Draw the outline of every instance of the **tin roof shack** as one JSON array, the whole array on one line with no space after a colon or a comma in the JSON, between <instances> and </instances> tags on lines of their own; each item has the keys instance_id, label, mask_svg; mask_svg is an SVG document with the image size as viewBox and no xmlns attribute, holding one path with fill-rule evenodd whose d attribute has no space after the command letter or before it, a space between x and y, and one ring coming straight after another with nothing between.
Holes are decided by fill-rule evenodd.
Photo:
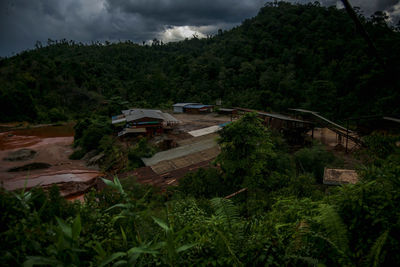
<instances>
[{"instance_id":1,"label":"tin roof shack","mask_svg":"<svg viewBox=\"0 0 400 267\"><path fill-rule=\"evenodd\" d=\"M214 107L213 105L206 105L199 103L177 103L173 105L173 109L174 113L208 113L213 111Z\"/></svg>"},{"instance_id":2,"label":"tin roof shack","mask_svg":"<svg viewBox=\"0 0 400 267\"><path fill-rule=\"evenodd\" d=\"M184 107L188 105L195 105L200 103L177 103L173 105L173 112L176 113L184 113Z\"/></svg>"},{"instance_id":3,"label":"tin roof shack","mask_svg":"<svg viewBox=\"0 0 400 267\"><path fill-rule=\"evenodd\" d=\"M195 104L184 105L183 109L185 113L192 113L196 114L201 113L208 113L213 112L214 105Z\"/></svg>"},{"instance_id":4,"label":"tin roof shack","mask_svg":"<svg viewBox=\"0 0 400 267\"><path fill-rule=\"evenodd\" d=\"M123 110L121 115L112 117L112 123L114 124L125 120L126 125L124 130L118 134L119 137L128 133L141 134L145 132L147 136L153 136L154 134L158 134L162 133L166 129L171 129L175 125L179 123L179 121L171 115L163 112L159 110L141 109L132 109L128 110Z\"/></svg>"},{"instance_id":5,"label":"tin roof shack","mask_svg":"<svg viewBox=\"0 0 400 267\"><path fill-rule=\"evenodd\" d=\"M276 130L282 133L289 143L293 145L298 144L303 144L305 140L305 134L309 131L314 129L314 124L311 122L297 119L281 114L270 113L248 109L242 108L236 108L236 109L245 113L250 112L255 112L263 120L263 124L268 127Z\"/></svg>"}]
</instances>

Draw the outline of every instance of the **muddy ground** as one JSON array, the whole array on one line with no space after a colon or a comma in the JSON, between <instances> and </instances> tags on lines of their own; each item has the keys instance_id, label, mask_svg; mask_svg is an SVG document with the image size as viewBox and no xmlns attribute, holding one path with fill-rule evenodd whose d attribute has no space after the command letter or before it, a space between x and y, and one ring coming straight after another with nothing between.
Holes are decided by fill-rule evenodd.
<instances>
[{"instance_id":1,"label":"muddy ground","mask_svg":"<svg viewBox=\"0 0 400 267\"><path fill-rule=\"evenodd\" d=\"M30 127L24 124L18 123L1 125L0 140L0 182L5 189L12 190L19 189L25 187L29 188L35 186L47 187L57 183L60 187L61 193L65 196L76 195L93 185L93 180L101 174L98 170L97 166L88 167L84 160L71 160L67 157L73 152L73 124L68 124L60 126L42 125ZM179 142L183 140L190 140L191 136L186 132L224 123L230 121L230 116L220 116L214 113L209 114L172 114L181 122L169 136L171 138ZM11 153L21 149L29 149L36 152L32 158L23 160L10 161L4 159L10 156ZM46 166L46 168L32 170L14 171L9 171L24 167L25 165L36 166Z\"/></svg>"},{"instance_id":2,"label":"muddy ground","mask_svg":"<svg viewBox=\"0 0 400 267\"><path fill-rule=\"evenodd\" d=\"M176 113L178 114L173 114L173 116L181 122L179 126L178 124L177 130L178 129L185 132L189 132L195 130L225 123L231 121L231 120L230 116L221 115L215 114L217 113L199 114L198 114Z\"/></svg>"},{"instance_id":3,"label":"muddy ground","mask_svg":"<svg viewBox=\"0 0 400 267\"><path fill-rule=\"evenodd\" d=\"M81 190L83 186L76 186L77 183L90 184L93 179L99 175L97 167L87 167L83 160L71 160L67 157L73 152L73 125L68 124L61 126L52 126L36 127L29 129L21 129L0 133L0 181L5 188L9 190L13 190L25 187L29 188L37 185L46 186L56 183L62 185L62 195L76 194L76 190ZM12 153L23 148L33 150L37 152L31 159L11 161L3 159ZM50 167L42 169L9 172L8 170L35 163L44 163L50 165Z\"/></svg>"}]
</instances>

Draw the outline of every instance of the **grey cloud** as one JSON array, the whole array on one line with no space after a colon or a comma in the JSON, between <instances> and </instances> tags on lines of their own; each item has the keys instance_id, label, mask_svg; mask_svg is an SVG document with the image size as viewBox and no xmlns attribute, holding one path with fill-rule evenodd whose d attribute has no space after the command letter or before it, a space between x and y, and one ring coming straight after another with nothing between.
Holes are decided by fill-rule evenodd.
<instances>
[{"instance_id":1,"label":"grey cloud","mask_svg":"<svg viewBox=\"0 0 400 267\"><path fill-rule=\"evenodd\" d=\"M143 16L152 18L162 22L168 22L168 24L181 25L204 25L217 22L240 22L244 18L255 15L259 8L266 2L262 0L249 0L245 1L237 0L201 0L197 1L179 0L130 0L126 1L122 0L107 0L108 8L111 12L114 10L119 10L123 12L134 14L139 14Z\"/></svg>"}]
</instances>

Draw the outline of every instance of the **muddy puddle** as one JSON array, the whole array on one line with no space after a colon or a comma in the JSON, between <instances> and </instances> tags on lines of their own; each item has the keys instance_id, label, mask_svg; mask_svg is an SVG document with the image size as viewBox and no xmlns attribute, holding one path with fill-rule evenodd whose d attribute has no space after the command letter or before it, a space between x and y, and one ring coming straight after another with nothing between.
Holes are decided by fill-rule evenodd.
<instances>
[{"instance_id":1,"label":"muddy puddle","mask_svg":"<svg viewBox=\"0 0 400 267\"><path fill-rule=\"evenodd\" d=\"M8 190L13 190L38 186L46 188L56 184L60 187L60 191L63 196L78 195L86 191L95 184L95 180L101 174L96 167L87 167L84 161L80 160L71 160L67 157L74 151L72 147L74 134L73 127L73 123L59 126L51 126L35 127L28 129L21 129L0 133L0 181L3 187ZM22 149L28 149L34 151L34 156L24 159L18 158L15 160L10 160L10 155L18 154ZM47 168L28 168L31 166L37 166L39 163Z\"/></svg>"}]
</instances>

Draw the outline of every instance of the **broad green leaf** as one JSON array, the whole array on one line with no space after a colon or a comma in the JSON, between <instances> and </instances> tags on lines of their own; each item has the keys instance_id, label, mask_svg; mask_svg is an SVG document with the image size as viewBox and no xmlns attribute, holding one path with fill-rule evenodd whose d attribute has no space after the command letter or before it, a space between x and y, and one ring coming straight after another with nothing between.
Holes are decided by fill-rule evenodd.
<instances>
[{"instance_id":1,"label":"broad green leaf","mask_svg":"<svg viewBox=\"0 0 400 267\"><path fill-rule=\"evenodd\" d=\"M105 210L105 211L109 211L110 210L118 207L121 208L125 208L129 207L129 204L128 204L118 203L120 204L116 204Z\"/></svg>"},{"instance_id":2,"label":"broad green leaf","mask_svg":"<svg viewBox=\"0 0 400 267\"><path fill-rule=\"evenodd\" d=\"M122 266L120 265L125 266L127 265L125 264L129 263L125 260L121 260L116 262L112 265L115 266Z\"/></svg>"},{"instance_id":3,"label":"broad green leaf","mask_svg":"<svg viewBox=\"0 0 400 267\"><path fill-rule=\"evenodd\" d=\"M80 215L77 215L77 216L74 221L72 227L72 238L73 240L77 240L80 234L82 228L81 227L81 222Z\"/></svg>"},{"instance_id":4,"label":"broad green leaf","mask_svg":"<svg viewBox=\"0 0 400 267\"><path fill-rule=\"evenodd\" d=\"M57 217L56 216L57 223L58 221L59 226L64 234L66 237L67 235L67 237L72 239L72 230L70 226L66 224L63 220Z\"/></svg>"},{"instance_id":5,"label":"broad green leaf","mask_svg":"<svg viewBox=\"0 0 400 267\"><path fill-rule=\"evenodd\" d=\"M159 219L155 217L152 217L155 222L166 231L169 231L170 229L166 223Z\"/></svg>"},{"instance_id":6,"label":"broad green leaf","mask_svg":"<svg viewBox=\"0 0 400 267\"><path fill-rule=\"evenodd\" d=\"M127 238L124 230L122 226L120 226L121 234L122 234L123 242L126 247L127 244Z\"/></svg>"},{"instance_id":7,"label":"broad green leaf","mask_svg":"<svg viewBox=\"0 0 400 267\"><path fill-rule=\"evenodd\" d=\"M106 252L103 248L101 243L99 241L95 241L95 246L93 248L101 258L104 258L106 256Z\"/></svg>"},{"instance_id":8,"label":"broad green leaf","mask_svg":"<svg viewBox=\"0 0 400 267\"><path fill-rule=\"evenodd\" d=\"M189 249L195 246L197 244L188 244L184 245L180 247L177 249L176 250L177 253L179 253Z\"/></svg>"},{"instance_id":9,"label":"broad green leaf","mask_svg":"<svg viewBox=\"0 0 400 267\"><path fill-rule=\"evenodd\" d=\"M24 267L30 267L36 265L43 265L58 266L62 266L62 262L58 261L59 260L44 257L36 256L28 256L26 261L23 264Z\"/></svg>"},{"instance_id":10,"label":"broad green leaf","mask_svg":"<svg viewBox=\"0 0 400 267\"><path fill-rule=\"evenodd\" d=\"M112 254L104 260L99 266L100 267L102 267L110 263L116 259L122 257L126 255L126 253L122 252L117 252Z\"/></svg>"},{"instance_id":11,"label":"broad green leaf","mask_svg":"<svg viewBox=\"0 0 400 267\"><path fill-rule=\"evenodd\" d=\"M143 253L152 254L158 254L159 252L155 250L149 248L139 247L135 247L128 250L127 254L129 255L134 254L139 254Z\"/></svg>"},{"instance_id":12,"label":"broad green leaf","mask_svg":"<svg viewBox=\"0 0 400 267\"><path fill-rule=\"evenodd\" d=\"M107 179L101 178L105 184L111 187L116 188L116 186L113 181L111 181Z\"/></svg>"}]
</instances>

